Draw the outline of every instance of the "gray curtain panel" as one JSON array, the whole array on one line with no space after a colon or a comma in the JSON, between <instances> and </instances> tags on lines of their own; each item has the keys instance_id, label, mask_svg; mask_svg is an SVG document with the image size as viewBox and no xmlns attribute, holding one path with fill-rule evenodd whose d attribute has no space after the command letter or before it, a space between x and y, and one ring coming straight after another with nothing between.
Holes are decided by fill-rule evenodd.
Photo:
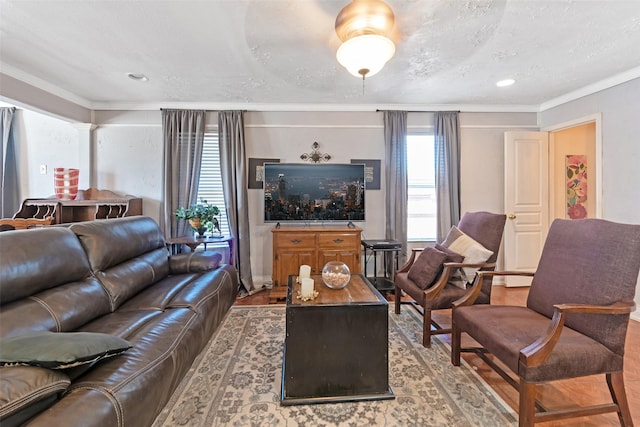
<instances>
[{"instance_id":1,"label":"gray curtain panel","mask_svg":"<svg viewBox=\"0 0 640 427\"><path fill-rule=\"evenodd\" d=\"M400 265L405 262L407 250L407 214L408 192L407 161L407 111L384 111L385 166L385 179L387 203L385 205L386 221L385 238L400 242L402 246L400 253ZM390 275L391 263L391 252L387 261L387 275Z\"/></svg>"},{"instance_id":2,"label":"gray curtain panel","mask_svg":"<svg viewBox=\"0 0 640 427\"><path fill-rule=\"evenodd\" d=\"M245 153L244 126L243 111L220 111L218 115L218 127L222 181L230 230L237 248L234 252L232 263L238 271L241 283L247 293L252 294L257 292L252 279L250 256L250 231L248 211L247 173L248 163Z\"/></svg>"},{"instance_id":3,"label":"gray curtain panel","mask_svg":"<svg viewBox=\"0 0 640 427\"><path fill-rule=\"evenodd\" d=\"M163 110L162 115L164 158L163 191L163 210L160 220L166 238L171 238L185 236L189 233L190 227L186 221L176 221L175 212L178 207L186 207L196 202L199 180L205 130L205 122L206 110Z\"/></svg>"},{"instance_id":4,"label":"gray curtain panel","mask_svg":"<svg viewBox=\"0 0 640 427\"><path fill-rule=\"evenodd\" d=\"M15 140L12 127L12 123L15 111L15 107L4 107L0 109L0 132L2 136L2 142L1 151L2 161L0 165L0 178L2 182L0 197L1 210L2 218L12 218L17 211L20 205L18 173L17 168Z\"/></svg>"},{"instance_id":5,"label":"gray curtain panel","mask_svg":"<svg viewBox=\"0 0 640 427\"><path fill-rule=\"evenodd\" d=\"M444 239L452 225L458 224L460 217L460 139L459 112L435 112L434 138L435 158L435 180L437 200L437 241L440 242Z\"/></svg>"}]
</instances>

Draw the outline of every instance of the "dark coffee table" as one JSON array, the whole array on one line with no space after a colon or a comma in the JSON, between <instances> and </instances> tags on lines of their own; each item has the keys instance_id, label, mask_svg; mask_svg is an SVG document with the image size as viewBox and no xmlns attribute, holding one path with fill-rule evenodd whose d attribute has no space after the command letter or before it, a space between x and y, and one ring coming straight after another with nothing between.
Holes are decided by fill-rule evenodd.
<instances>
[{"instance_id":1,"label":"dark coffee table","mask_svg":"<svg viewBox=\"0 0 640 427\"><path fill-rule=\"evenodd\" d=\"M320 294L312 301L302 301L296 297L301 285L296 282L297 276L289 276L286 312L286 335L284 347L281 405L288 405L382 399L394 399L388 380L388 302L362 275L353 275L347 288L337 290L326 287L319 276L312 276L315 282L315 288Z\"/></svg>"}]
</instances>

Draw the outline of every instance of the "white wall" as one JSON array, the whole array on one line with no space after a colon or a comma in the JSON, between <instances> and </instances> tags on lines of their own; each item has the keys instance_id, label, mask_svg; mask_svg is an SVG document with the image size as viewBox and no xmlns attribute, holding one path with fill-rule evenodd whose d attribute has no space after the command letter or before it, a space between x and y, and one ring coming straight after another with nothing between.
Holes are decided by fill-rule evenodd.
<instances>
[{"instance_id":1,"label":"white wall","mask_svg":"<svg viewBox=\"0 0 640 427\"><path fill-rule=\"evenodd\" d=\"M539 121L542 128L548 128L598 113L602 113L602 217L609 220L626 223L640 224L640 175L637 168L640 163L640 79L635 79L611 88L541 112ZM636 304L640 307L640 277L639 275L635 299ZM640 322L640 314L637 309L632 317Z\"/></svg>"},{"instance_id":2,"label":"white wall","mask_svg":"<svg viewBox=\"0 0 640 427\"><path fill-rule=\"evenodd\" d=\"M17 160L18 164L21 196L20 200L31 197L48 197L54 195L54 167L79 168L79 144L78 131L69 123L59 119L25 109L17 109L13 121L15 139L17 143ZM40 174L40 165L46 165L46 174Z\"/></svg>"},{"instance_id":3,"label":"white wall","mask_svg":"<svg viewBox=\"0 0 640 427\"><path fill-rule=\"evenodd\" d=\"M162 181L163 159L162 139L160 126L106 126L95 129L95 157L94 174L96 178L96 187L100 189L107 189L123 195L127 194L143 197L143 213L159 221L160 215L160 204L162 197Z\"/></svg>"},{"instance_id":4,"label":"white wall","mask_svg":"<svg viewBox=\"0 0 640 427\"><path fill-rule=\"evenodd\" d=\"M314 140L320 144L320 151L332 155L331 163L349 163L352 158L381 159L381 190L368 190L366 197L366 222L360 223L365 237L372 239L384 237L384 205L389 202L385 196L383 117L381 112L248 112L245 116L246 155L251 158L279 158L281 162L300 162L301 153L310 153ZM143 212L157 221L160 216L162 193L162 147L161 116L159 111L95 111L94 122L97 126L91 139L93 187L143 197ZM537 127L535 113L462 113L460 118L462 143L461 152L462 179L461 206L463 211L485 210L503 213L503 133L508 130L525 130ZM78 161L78 132L71 123L23 110L19 113L29 119L22 121L25 165L20 170L26 177L21 197L41 197L53 194L52 174L42 178L38 173L38 164L75 167ZM272 266L271 229L274 224L265 224L262 218L262 190L249 189L249 216L252 229L252 271L257 284L270 281ZM408 119L409 132L433 132L433 113L410 113ZM207 119L208 128L213 129L218 125L215 113L210 113Z\"/></svg>"}]
</instances>

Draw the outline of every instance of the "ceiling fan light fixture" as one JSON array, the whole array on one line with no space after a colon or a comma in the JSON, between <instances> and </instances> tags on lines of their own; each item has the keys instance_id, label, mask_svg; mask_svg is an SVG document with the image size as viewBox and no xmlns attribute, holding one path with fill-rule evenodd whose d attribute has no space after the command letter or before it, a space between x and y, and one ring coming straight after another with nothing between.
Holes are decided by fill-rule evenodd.
<instances>
[{"instance_id":1,"label":"ceiling fan light fixture","mask_svg":"<svg viewBox=\"0 0 640 427\"><path fill-rule=\"evenodd\" d=\"M338 62L347 69L349 73L357 77L371 77L381 70L388 60L392 58L395 52L395 45L391 40L385 37L377 35L362 35L350 39L343 43L339 48L336 55ZM368 70L363 76L363 70Z\"/></svg>"},{"instance_id":2,"label":"ceiling fan light fixture","mask_svg":"<svg viewBox=\"0 0 640 427\"><path fill-rule=\"evenodd\" d=\"M395 18L392 10L383 0L354 0L342 9L335 20L335 32L343 42L336 53L337 60L343 66L354 76L363 78L372 76L379 72L383 67L393 56L395 52L395 46L389 35L395 23Z\"/></svg>"}]
</instances>

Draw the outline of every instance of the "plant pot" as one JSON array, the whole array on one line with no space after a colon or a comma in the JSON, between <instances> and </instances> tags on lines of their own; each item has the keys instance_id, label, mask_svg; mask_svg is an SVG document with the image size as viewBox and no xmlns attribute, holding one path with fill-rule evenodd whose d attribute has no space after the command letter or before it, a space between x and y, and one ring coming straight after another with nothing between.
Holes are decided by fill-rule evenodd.
<instances>
[{"instance_id":1,"label":"plant pot","mask_svg":"<svg viewBox=\"0 0 640 427\"><path fill-rule=\"evenodd\" d=\"M195 218L193 219L189 219L188 221L190 225L193 229L197 230L202 227L202 223L200 218Z\"/></svg>"}]
</instances>

